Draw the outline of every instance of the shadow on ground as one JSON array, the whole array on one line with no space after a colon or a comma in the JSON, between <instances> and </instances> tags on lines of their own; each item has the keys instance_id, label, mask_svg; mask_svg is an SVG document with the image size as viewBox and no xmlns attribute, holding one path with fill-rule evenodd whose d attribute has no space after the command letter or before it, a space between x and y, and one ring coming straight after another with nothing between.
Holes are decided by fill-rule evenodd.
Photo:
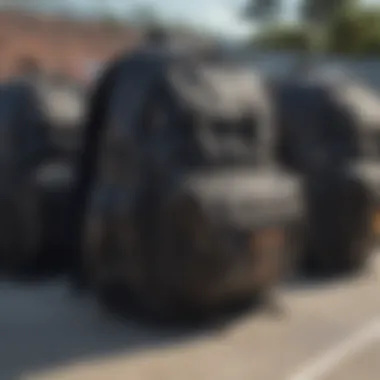
<instances>
[{"instance_id":1,"label":"shadow on ground","mask_svg":"<svg viewBox=\"0 0 380 380\"><path fill-rule=\"evenodd\" d=\"M309 276L295 276L286 280L281 286L283 290L288 292L307 291L321 290L328 289L330 290L339 287L344 287L351 283L355 282L360 278L375 278L376 274L373 268L369 264L368 268L364 268L357 272L346 274L337 275L315 276L307 277Z\"/></svg>"},{"instance_id":2,"label":"shadow on ground","mask_svg":"<svg viewBox=\"0 0 380 380\"><path fill-rule=\"evenodd\" d=\"M102 359L123 353L132 354L141 350L152 349L183 343L189 340L206 337L244 316L251 308L238 311L210 325L204 326L172 326L160 327L144 324L135 319L117 320L102 312L94 300L89 295L73 296L64 280L55 279L47 282L35 282L17 283L9 281L0 281L0 379L13 380L20 379L27 375L49 371L55 368L91 360Z\"/></svg>"},{"instance_id":3,"label":"shadow on ground","mask_svg":"<svg viewBox=\"0 0 380 380\"><path fill-rule=\"evenodd\" d=\"M94 300L86 296L76 298L72 296L63 282L55 281L50 283L40 284L16 284L8 282L0 282L0 378L6 380L20 379L23 375L52 369L57 366L62 366L88 360L92 360L117 354L126 353L166 345L172 345L187 339L206 334L206 332L187 328L160 329L140 324L136 321L119 321L111 319L99 310Z\"/></svg>"},{"instance_id":4,"label":"shadow on ground","mask_svg":"<svg viewBox=\"0 0 380 380\"><path fill-rule=\"evenodd\" d=\"M144 325L135 319L121 321L110 318L100 311L95 301L88 296L73 297L64 281L57 279L40 283L19 283L0 281L0 379L9 380L21 379L25 375L43 372L85 361L101 359L126 353L131 354L144 350L179 344L191 340L209 336L229 324L236 321L240 316L245 317L246 313L240 313L222 321L216 325L200 328L182 327L160 328ZM280 289L287 293L291 292L316 290L338 286L342 286L342 282L347 284L347 278L316 279L312 280L297 278L282 285Z\"/></svg>"}]
</instances>

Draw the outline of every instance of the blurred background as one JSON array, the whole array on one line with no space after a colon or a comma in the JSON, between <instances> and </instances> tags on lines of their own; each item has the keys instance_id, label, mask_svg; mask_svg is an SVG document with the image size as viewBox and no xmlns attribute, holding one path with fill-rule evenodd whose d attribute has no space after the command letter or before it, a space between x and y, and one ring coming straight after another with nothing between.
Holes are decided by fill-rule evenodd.
<instances>
[{"instance_id":1,"label":"blurred background","mask_svg":"<svg viewBox=\"0 0 380 380\"><path fill-rule=\"evenodd\" d=\"M0 74L3 79L18 74L31 64L51 75L76 81L84 84L89 82L103 65L119 51L133 48L141 42L144 30L157 26L163 27L171 34L195 40L223 42L249 62L265 70L286 70L301 54L333 64L339 64L362 75L374 75L373 65L377 65L377 57L380 52L380 2L376 0L195 0L184 2L169 0L134 1L110 0L1 0L0 5L0 49L1 53Z\"/></svg>"},{"instance_id":2,"label":"blurred background","mask_svg":"<svg viewBox=\"0 0 380 380\"><path fill-rule=\"evenodd\" d=\"M31 74L48 78L41 86L48 107L52 108L51 133L64 152L51 159L42 174L67 170L69 179L71 161L80 148L81 120L76 118L84 113L83 96L106 64L119 52L131 50L143 43L146 31L160 27L179 40L221 45L235 57L265 73L283 75L314 65L353 75L380 91L380 0L96 0L0 0L0 81ZM376 330L368 330L376 337L380 336L379 276L380 261L378 257L368 277L377 281L368 284L360 277L359 283L293 284L279 290L285 313L272 319L265 313L252 320L248 317L221 334L202 332L202 340L190 344L183 350L174 349L158 356L155 348L172 345L194 336L194 332L158 331L140 326L134 321L109 323L90 297L73 297L65 283L55 282L44 284L15 284L0 280L0 334L0 380L32 379L184 379L311 379L308 374L298 377L285 377L311 358L340 342L374 317L377 321ZM379 345L375 346L374 354L369 355L371 363L360 358L347 363L370 372L367 376L348 368L339 379L379 379ZM58 215L53 213L51 226L59 225L51 238L57 246L63 241ZM13 107L11 112L2 112L0 116L18 113L17 102L9 102ZM63 189L64 193L71 185L62 174ZM80 90L76 91L65 91L66 83ZM51 196L54 203L56 191L53 178ZM135 356L145 349L144 356ZM64 202L58 205L66 211Z\"/></svg>"}]
</instances>

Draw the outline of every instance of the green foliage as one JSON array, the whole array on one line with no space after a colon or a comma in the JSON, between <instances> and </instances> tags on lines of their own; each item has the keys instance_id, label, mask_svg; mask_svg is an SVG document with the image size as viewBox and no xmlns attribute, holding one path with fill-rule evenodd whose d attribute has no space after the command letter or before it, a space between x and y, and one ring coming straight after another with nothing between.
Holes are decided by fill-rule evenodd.
<instances>
[{"instance_id":1,"label":"green foliage","mask_svg":"<svg viewBox=\"0 0 380 380\"><path fill-rule=\"evenodd\" d=\"M355 55L380 54L380 6L367 6L358 0L302 0L299 10L300 17L299 22L289 26L279 23L275 26L269 26L267 21L253 40L255 45L265 49L312 51L325 51L333 53L351 54ZM262 5L261 11L254 10L253 14L256 18L263 13L269 15L272 11L265 11L266 7ZM258 7L257 2L251 0L248 4L254 4ZM275 4L280 4L280 0L271 2ZM256 19L251 16L252 20Z\"/></svg>"},{"instance_id":2,"label":"green foliage","mask_svg":"<svg viewBox=\"0 0 380 380\"><path fill-rule=\"evenodd\" d=\"M328 29L329 41L327 48L328 51L349 54L380 54L380 8L373 8L364 9L359 12L348 12L336 15L336 16L332 21Z\"/></svg>"},{"instance_id":3,"label":"green foliage","mask_svg":"<svg viewBox=\"0 0 380 380\"><path fill-rule=\"evenodd\" d=\"M257 46L265 49L288 50L303 51L309 48L310 42L310 35L307 30L303 27L298 25L279 25L281 26L271 27L267 28L261 32L253 39L253 43Z\"/></svg>"},{"instance_id":4,"label":"green foliage","mask_svg":"<svg viewBox=\"0 0 380 380\"><path fill-rule=\"evenodd\" d=\"M307 22L311 22L317 24L325 24L329 22L337 14L344 13L352 9L357 9L358 4L358 0L302 0L300 6L300 17L302 21Z\"/></svg>"}]
</instances>

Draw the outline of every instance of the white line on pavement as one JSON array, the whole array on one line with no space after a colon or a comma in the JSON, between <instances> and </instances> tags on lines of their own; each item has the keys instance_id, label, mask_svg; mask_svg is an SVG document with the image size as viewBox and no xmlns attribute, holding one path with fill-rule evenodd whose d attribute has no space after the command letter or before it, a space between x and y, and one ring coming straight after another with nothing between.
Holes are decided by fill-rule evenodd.
<instances>
[{"instance_id":1,"label":"white line on pavement","mask_svg":"<svg viewBox=\"0 0 380 380\"><path fill-rule=\"evenodd\" d=\"M380 319L379 318L365 325L364 328L355 333L329 349L302 367L294 374L286 380L318 380L335 368L347 355L351 355L359 352L368 345L373 342L380 339Z\"/></svg>"}]
</instances>

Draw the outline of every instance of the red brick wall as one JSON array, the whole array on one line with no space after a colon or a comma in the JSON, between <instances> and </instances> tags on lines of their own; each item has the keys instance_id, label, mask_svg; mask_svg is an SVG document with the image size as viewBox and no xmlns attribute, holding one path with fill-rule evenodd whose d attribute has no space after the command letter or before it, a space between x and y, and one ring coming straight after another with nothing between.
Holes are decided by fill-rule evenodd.
<instances>
[{"instance_id":1,"label":"red brick wall","mask_svg":"<svg viewBox=\"0 0 380 380\"><path fill-rule=\"evenodd\" d=\"M0 15L0 74L3 79L15 73L17 61L25 57L31 57L38 61L41 67L46 70L63 73L79 80L85 80L84 68L89 60L104 61L110 59L113 55L121 50L131 48L139 43L139 34L131 28L125 27L116 29L96 22L81 22L61 19L45 16L36 16L18 12L2 11Z\"/></svg>"}]
</instances>

